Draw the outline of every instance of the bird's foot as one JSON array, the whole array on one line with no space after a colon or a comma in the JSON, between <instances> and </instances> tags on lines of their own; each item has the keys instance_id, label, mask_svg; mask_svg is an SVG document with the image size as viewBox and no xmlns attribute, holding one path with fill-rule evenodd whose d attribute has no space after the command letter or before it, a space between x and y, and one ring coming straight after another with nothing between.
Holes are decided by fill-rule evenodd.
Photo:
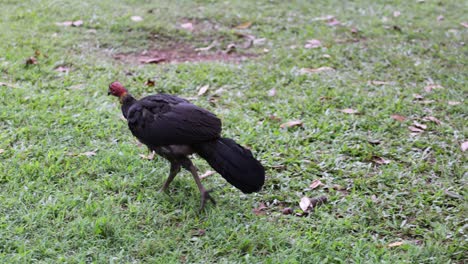
<instances>
[{"instance_id":1,"label":"bird's foot","mask_svg":"<svg viewBox=\"0 0 468 264\"><path fill-rule=\"evenodd\" d=\"M206 202L207 199L211 201L214 205L216 205L216 201L211 197L210 192L213 190L202 190L201 193L201 206L200 211L204 211L203 210L205 206Z\"/></svg>"}]
</instances>

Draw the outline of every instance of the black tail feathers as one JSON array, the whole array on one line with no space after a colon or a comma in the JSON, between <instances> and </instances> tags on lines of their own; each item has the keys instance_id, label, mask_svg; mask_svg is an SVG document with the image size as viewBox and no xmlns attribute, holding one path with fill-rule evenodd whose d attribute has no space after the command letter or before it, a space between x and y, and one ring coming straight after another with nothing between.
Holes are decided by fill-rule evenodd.
<instances>
[{"instance_id":1,"label":"black tail feathers","mask_svg":"<svg viewBox=\"0 0 468 264\"><path fill-rule=\"evenodd\" d=\"M219 173L231 184L245 193L257 192L261 190L265 180L265 173L264 168L259 161L254 158L251 152L238 144L234 140L227 138L221 138L215 141L208 142L195 146L196 152L209 163L211 167Z\"/></svg>"}]
</instances>

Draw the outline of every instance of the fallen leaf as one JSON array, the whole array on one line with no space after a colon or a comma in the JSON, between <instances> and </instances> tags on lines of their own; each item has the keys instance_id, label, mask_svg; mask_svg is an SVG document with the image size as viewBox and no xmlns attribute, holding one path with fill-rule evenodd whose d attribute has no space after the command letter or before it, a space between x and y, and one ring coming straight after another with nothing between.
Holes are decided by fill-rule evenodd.
<instances>
[{"instance_id":1,"label":"fallen leaf","mask_svg":"<svg viewBox=\"0 0 468 264\"><path fill-rule=\"evenodd\" d=\"M461 102L455 101L448 101L448 104L454 106L454 105L458 105L462 103Z\"/></svg>"},{"instance_id":2,"label":"fallen leaf","mask_svg":"<svg viewBox=\"0 0 468 264\"><path fill-rule=\"evenodd\" d=\"M354 109L348 108L345 109L339 110L341 112L348 114L357 114L360 112Z\"/></svg>"},{"instance_id":3,"label":"fallen leaf","mask_svg":"<svg viewBox=\"0 0 468 264\"><path fill-rule=\"evenodd\" d=\"M242 23L236 26L235 28L238 29L246 29L250 27L251 27L252 23L253 22L248 21L243 23Z\"/></svg>"},{"instance_id":4,"label":"fallen leaf","mask_svg":"<svg viewBox=\"0 0 468 264\"><path fill-rule=\"evenodd\" d=\"M416 121L415 122L414 120L413 125L418 128L423 130L427 129L427 125L422 124Z\"/></svg>"},{"instance_id":5,"label":"fallen leaf","mask_svg":"<svg viewBox=\"0 0 468 264\"><path fill-rule=\"evenodd\" d=\"M395 120L400 122L404 122L406 119L406 117L396 114L392 114L394 115L391 115L391 118Z\"/></svg>"},{"instance_id":6,"label":"fallen leaf","mask_svg":"<svg viewBox=\"0 0 468 264\"><path fill-rule=\"evenodd\" d=\"M461 145L461 149L463 153L464 152L468 149L468 141L465 142L464 141Z\"/></svg>"},{"instance_id":7,"label":"fallen leaf","mask_svg":"<svg viewBox=\"0 0 468 264\"><path fill-rule=\"evenodd\" d=\"M424 89L426 92L430 92L435 89L443 89L445 88L440 85L436 84L428 84L430 85L426 85L424 88Z\"/></svg>"},{"instance_id":8,"label":"fallen leaf","mask_svg":"<svg viewBox=\"0 0 468 264\"><path fill-rule=\"evenodd\" d=\"M199 236L204 236L206 234L206 230L204 229L195 229L197 230L192 230L191 234L193 235L191 236L201 237Z\"/></svg>"},{"instance_id":9,"label":"fallen leaf","mask_svg":"<svg viewBox=\"0 0 468 264\"><path fill-rule=\"evenodd\" d=\"M439 15L437 18L438 21L440 21L444 20L444 16L443 15Z\"/></svg>"},{"instance_id":10,"label":"fallen leaf","mask_svg":"<svg viewBox=\"0 0 468 264\"><path fill-rule=\"evenodd\" d=\"M154 57L156 58L152 58L140 60L140 62L147 64L155 64L166 61L166 58L162 57Z\"/></svg>"},{"instance_id":11,"label":"fallen leaf","mask_svg":"<svg viewBox=\"0 0 468 264\"><path fill-rule=\"evenodd\" d=\"M293 213L293 212L292 208L288 207L287 207L283 209L282 212L283 215L289 215Z\"/></svg>"},{"instance_id":12,"label":"fallen leaf","mask_svg":"<svg viewBox=\"0 0 468 264\"><path fill-rule=\"evenodd\" d=\"M310 185L309 188L314 189L315 189L320 186L323 185L321 181L319 179L315 179Z\"/></svg>"},{"instance_id":13,"label":"fallen leaf","mask_svg":"<svg viewBox=\"0 0 468 264\"><path fill-rule=\"evenodd\" d=\"M25 64L26 62L26 65L34 65L38 63L37 59L34 57L30 57L26 60Z\"/></svg>"},{"instance_id":14,"label":"fallen leaf","mask_svg":"<svg viewBox=\"0 0 468 264\"><path fill-rule=\"evenodd\" d=\"M468 22L462 22L459 24L466 28L468 28Z\"/></svg>"},{"instance_id":15,"label":"fallen leaf","mask_svg":"<svg viewBox=\"0 0 468 264\"><path fill-rule=\"evenodd\" d=\"M388 85L392 83L390 82L382 81L378 81L374 80L373 81L369 81L369 84L376 85Z\"/></svg>"},{"instance_id":16,"label":"fallen leaf","mask_svg":"<svg viewBox=\"0 0 468 264\"><path fill-rule=\"evenodd\" d=\"M394 17L399 17L401 14L401 12L399 11L394 11L393 14Z\"/></svg>"},{"instance_id":17,"label":"fallen leaf","mask_svg":"<svg viewBox=\"0 0 468 264\"><path fill-rule=\"evenodd\" d=\"M457 199L464 199L463 196L457 193L447 190L444 191L445 195L446 195L452 198Z\"/></svg>"},{"instance_id":18,"label":"fallen leaf","mask_svg":"<svg viewBox=\"0 0 468 264\"><path fill-rule=\"evenodd\" d=\"M400 242L394 242L389 244L388 247L392 248L393 247L397 247L402 245L405 243L402 241L398 241Z\"/></svg>"},{"instance_id":19,"label":"fallen leaf","mask_svg":"<svg viewBox=\"0 0 468 264\"><path fill-rule=\"evenodd\" d=\"M307 212L309 208L310 204L311 206L311 202L310 198L306 197L302 197L300 201L299 205L302 211Z\"/></svg>"},{"instance_id":20,"label":"fallen leaf","mask_svg":"<svg viewBox=\"0 0 468 264\"><path fill-rule=\"evenodd\" d=\"M425 131L421 129L413 126L409 126L408 129L413 132L418 133L424 132Z\"/></svg>"},{"instance_id":21,"label":"fallen leaf","mask_svg":"<svg viewBox=\"0 0 468 264\"><path fill-rule=\"evenodd\" d=\"M150 79L147 79L147 80L144 84L149 87L151 87L155 86L155 81Z\"/></svg>"},{"instance_id":22,"label":"fallen leaf","mask_svg":"<svg viewBox=\"0 0 468 264\"><path fill-rule=\"evenodd\" d=\"M131 20L135 22L139 22L143 21L143 18L140 16L131 16Z\"/></svg>"},{"instance_id":23,"label":"fallen leaf","mask_svg":"<svg viewBox=\"0 0 468 264\"><path fill-rule=\"evenodd\" d=\"M195 28L194 27L192 23L188 22L189 23L184 23L180 25L181 27L181 28L191 31Z\"/></svg>"},{"instance_id":24,"label":"fallen leaf","mask_svg":"<svg viewBox=\"0 0 468 264\"><path fill-rule=\"evenodd\" d=\"M56 25L59 26L72 26L73 22L74 21L65 21L63 22L57 22Z\"/></svg>"},{"instance_id":25,"label":"fallen leaf","mask_svg":"<svg viewBox=\"0 0 468 264\"><path fill-rule=\"evenodd\" d=\"M425 98L421 95L419 94L413 94L413 97L418 100L421 100Z\"/></svg>"},{"instance_id":26,"label":"fallen leaf","mask_svg":"<svg viewBox=\"0 0 468 264\"><path fill-rule=\"evenodd\" d=\"M381 144L381 141L379 140L372 139L368 139L368 141L370 144L377 145Z\"/></svg>"},{"instance_id":27,"label":"fallen leaf","mask_svg":"<svg viewBox=\"0 0 468 264\"><path fill-rule=\"evenodd\" d=\"M206 93L208 90L210 86L209 85L205 85L201 87L200 87L197 95L200 96Z\"/></svg>"},{"instance_id":28,"label":"fallen leaf","mask_svg":"<svg viewBox=\"0 0 468 264\"><path fill-rule=\"evenodd\" d=\"M230 54L236 51L236 49L237 49L235 44L233 43L229 43L231 44L228 44L225 51L223 51L227 54Z\"/></svg>"},{"instance_id":29,"label":"fallen leaf","mask_svg":"<svg viewBox=\"0 0 468 264\"><path fill-rule=\"evenodd\" d=\"M320 197L315 197L311 199L310 200L310 204L311 202L310 207L313 208L314 208L327 202L328 200L329 199L325 196L318 196Z\"/></svg>"},{"instance_id":30,"label":"fallen leaf","mask_svg":"<svg viewBox=\"0 0 468 264\"><path fill-rule=\"evenodd\" d=\"M391 163L391 161L386 159L382 157L377 156L373 156L372 160L375 164L376 163L380 165L383 165Z\"/></svg>"},{"instance_id":31,"label":"fallen leaf","mask_svg":"<svg viewBox=\"0 0 468 264\"><path fill-rule=\"evenodd\" d=\"M206 172L201 175L200 174L200 179L203 179L208 177L216 173L216 172L211 170L207 170Z\"/></svg>"},{"instance_id":32,"label":"fallen leaf","mask_svg":"<svg viewBox=\"0 0 468 264\"><path fill-rule=\"evenodd\" d=\"M14 86L14 85L2 82L0 82L0 86L3 86L13 88L18 88Z\"/></svg>"},{"instance_id":33,"label":"fallen leaf","mask_svg":"<svg viewBox=\"0 0 468 264\"><path fill-rule=\"evenodd\" d=\"M423 100L421 101L420 102L420 103L425 104L430 104L435 102L435 100Z\"/></svg>"},{"instance_id":34,"label":"fallen leaf","mask_svg":"<svg viewBox=\"0 0 468 264\"><path fill-rule=\"evenodd\" d=\"M282 119L279 117L273 114L273 115L268 116L268 117L270 120L280 122Z\"/></svg>"},{"instance_id":35,"label":"fallen leaf","mask_svg":"<svg viewBox=\"0 0 468 264\"><path fill-rule=\"evenodd\" d=\"M326 66L322 67L316 68L301 68L299 71L300 74L317 73L329 71L334 71L334 69L330 67Z\"/></svg>"},{"instance_id":36,"label":"fallen leaf","mask_svg":"<svg viewBox=\"0 0 468 264\"><path fill-rule=\"evenodd\" d=\"M330 26L334 26L341 25L341 22L334 17L333 17L329 19L328 18L327 24Z\"/></svg>"},{"instance_id":37,"label":"fallen leaf","mask_svg":"<svg viewBox=\"0 0 468 264\"><path fill-rule=\"evenodd\" d=\"M308 49L317 48L321 46L321 41L320 41L316 39L311 39L313 40L308 40L304 47L304 48Z\"/></svg>"},{"instance_id":38,"label":"fallen leaf","mask_svg":"<svg viewBox=\"0 0 468 264\"><path fill-rule=\"evenodd\" d=\"M63 72L68 73L70 70L70 68L65 66L60 66L56 68L55 67L54 71L61 72Z\"/></svg>"},{"instance_id":39,"label":"fallen leaf","mask_svg":"<svg viewBox=\"0 0 468 264\"><path fill-rule=\"evenodd\" d=\"M142 154L138 155L143 159L150 160L153 160L155 156L155 152L153 151L151 151L148 155Z\"/></svg>"},{"instance_id":40,"label":"fallen leaf","mask_svg":"<svg viewBox=\"0 0 468 264\"><path fill-rule=\"evenodd\" d=\"M268 92L268 96L271 97L275 96L276 94L276 89L274 88L270 89Z\"/></svg>"},{"instance_id":41,"label":"fallen leaf","mask_svg":"<svg viewBox=\"0 0 468 264\"><path fill-rule=\"evenodd\" d=\"M0 154L4 153L6 151L4 149L0 149Z\"/></svg>"},{"instance_id":42,"label":"fallen leaf","mask_svg":"<svg viewBox=\"0 0 468 264\"><path fill-rule=\"evenodd\" d=\"M259 215L264 215L265 213L266 208L267 210L267 205L266 207L265 203L261 202L258 207L253 209L254 214Z\"/></svg>"},{"instance_id":43,"label":"fallen leaf","mask_svg":"<svg viewBox=\"0 0 468 264\"><path fill-rule=\"evenodd\" d=\"M96 152L94 151L90 151L82 153L78 154L81 156L85 156L89 157L97 155L96 154Z\"/></svg>"},{"instance_id":44,"label":"fallen leaf","mask_svg":"<svg viewBox=\"0 0 468 264\"><path fill-rule=\"evenodd\" d=\"M441 121L435 117L431 116L426 116L428 117L424 117L423 120L426 121L431 121L437 124L438 125L442 124L441 123Z\"/></svg>"},{"instance_id":45,"label":"fallen leaf","mask_svg":"<svg viewBox=\"0 0 468 264\"><path fill-rule=\"evenodd\" d=\"M291 120L293 121L289 121L280 125L280 128L288 128L292 127L301 126L303 125L303 122L300 120Z\"/></svg>"},{"instance_id":46,"label":"fallen leaf","mask_svg":"<svg viewBox=\"0 0 468 264\"><path fill-rule=\"evenodd\" d=\"M82 20L79 20L72 22L72 26L75 27L79 27L83 25L83 21Z\"/></svg>"}]
</instances>

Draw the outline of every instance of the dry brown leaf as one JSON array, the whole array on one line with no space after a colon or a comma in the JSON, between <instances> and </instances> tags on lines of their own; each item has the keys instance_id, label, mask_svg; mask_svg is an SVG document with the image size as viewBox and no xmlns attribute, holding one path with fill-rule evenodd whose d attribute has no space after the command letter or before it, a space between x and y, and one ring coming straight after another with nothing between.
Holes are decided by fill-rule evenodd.
<instances>
[{"instance_id":1,"label":"dry brown leaf","mask_svg":"<svg viewBox=\"0 0 468 264\"><path fill-rule=\"evenodd\" d=\"M186 30L192 31L194 28L193 23L187 22L189 23L184 23L180 25L181 27L182 28Z\"/></svg>"},{"instance_id":2,"label":"dry brown leaf","mask_svg":"<svg viewBox=\"0 0 468 264\"><path fill-rule=\"evenodd\" d=\"M441 121L435 117L431 116L426 116L428 117L424 117L423 120L426 121L431 121L437 124L438 125L442 124L441 123Z\"/></svg>"},{"instance_id":3,"label":"dry brown leaf","mask_svg":"<svg viewBox=\"0 0 468 264\"><path fill-rule=\"evenodd\" d=\"M291 120L293 121L289 121L280 125L280 128L288 128L292 127L301 126L303 125L303 122L300 120Z\"/></svg>"},{"instance_id":4,"label":"dry brown leaf","mask_svg":"<svg viewBox=\"0 0 468 264\"><path fill-rule=\"evenodd\" d=\"M435 102L435 100L423 100L421 101L420 102L420 103L425 104L430 104Z\"/></svg>"},{"instance_id":5,"label":"dry brown leaf","mask_svg":"<svg viewBox=\"0 0 468 264\"><path fill-rule=\"evenodd\" d=\"M424 88L424 89L426 92L430 92L435 89L444 89L444 87L440 85L436 84L428 84L430 85L426 85Z\"/></svg>"},{"instance_id":6,"label":"dry brown leaf","mask_svg":"<svg viewBox=\"0 0 468 264\"><path fill-rule=\"evenodd\" d=\"M341 25L341 22L334 17L333 17L329 19L328 18L327 24L330 26L334 26Z\"/></svg>"},{"instance_id":7,"label":"dry brown leaf","mask_svg":"<svg viewBox=\"0 0 468 264\"><path fill-rule=\"evenodd\" d=\"M404 122L406 119L406 117L396 114L392 114L394 115L391 115L391 118L395 120L400 122Z\"/></svg>"},{"instance_id":8,"label":"dry brown leaf","mask_svg":"<svg viewBox=\"0 0 468 264\"><path fill-rule=\"evenodd\" d=\"M321 181L319 179L315 179L310 185L309 188L314 189L315 189L320 186L323 185Z\"/></svg>"},{"instance_id":9,"label":"dry brown leaf","mask_svg":"<svg viewBox=\"0 0 468 264\"><path fill-rule=\"evenodd\" d=\"M26 62L26 65L33 65L38 64L38 62L36 58L34 57L30 57L26 60L25 64Z\"/></svg>"},{"instance_id":10,"label":"dry brown leaf","mask_svg":"<svg viewBox=\"0 0 468 264\"><path fill-rule=\"evenodd\" d=\"M200 96L206 93L208 90L210 86L209 85L205 85L200 87L197 95Z\"/></svg>"},{"instance_id":11,"label":"dry brown leaf","mask_svg":"<svg viewBox=\"0 0 468 264\"><path fill-rule=\"evenodd\" d=\"M408 129L413 132L418 133L424 132L425 131L421 129L413 126L409 126Z\"/></svg>"},{"instance_id":12,"label":"dry brown leaf","mask_svg":"<svg viewBox=\"0 0 468 264\"><path fill-rule=\"evenodd\" d=\"M78 21L74 21L72 24L73 27L79 27L83 25L83 21L81 20L76 20Z\"/></svg>"},{"instance_id":13,"label":"dry brown leaf","mask_svg":"<svg viewBox=\"0 0 468 264\"><path fill-rule=\"evenodd\" d=\"M358 114L359 112L360 111L353 109L349 108L345 108L347 109L343 109L339 111L347 114Z\"/></svg>"},{"instance_id":14,"label":"dry brown leaf","mask_svg":"<svg viewBox=\"0 0 468 264\"><path fill-rule=\"evenodd\" d=\"M94 151L90 151L82 153L78 154L81 156L85 156L89 157L97 155L96 154L96 152Z\"/></svg>"},{"instance_id":15,"label":"dry brown leaf","mask_svg":"<svg viewBox=\"0 0 468 264\"><path fill-rule=\"evenodd\" d=\"M150 160L153 160L155 156L155 152L153 151L151 151L148 155L142 154L138 155L143 159Z\"/></svg>"},{"instance_id":16,"label":"dry brown leaf","mask_svg":"<svg viewBox=\"0 0 468 264\"><path fill-rule=\"evenodd\" d=\"M143 59L139 61L146 64L156 64L166 61L166 58L162 57L153 57L155 58Z\"/></svg>"},{"instance_id":17,"label":"dry brown leaf","mask_svg":"<svg viewBox=\"0 0 468 264\"><path fill-rule=\"evenodd\" d=\"M216 173L215 171L207 170L206 172L201 175L200 174L200 179L203 179L208 177Z\"/></svg>"},{"instance_id":18,"label":"dry brown leaf","mask_svg":"<svg viewBox=\"0 0 468 264\"><path fill-rule=\"evenodd\" d=\"M269 115L268 118L273 121L279 122L283 119L279 117L273 114L274 115Z\"/></svg>"},{"instance_id":19,"label":"dry brown leaf","mask_svg":"<svg viewBox=\"0 0 468 264\"><path fill-rule=\"evenodd\" d=\"M264 204L266 203L261 202L258 207L253 209L253 213L257 215L264 215L265 213L265 211L268 207Z\"/></svg>"},{"instance_id":20,"label":"dry brown leaf","mask_svg":"<svg viewBox=\"0 0 468 264\"><path fill-rule=\"evenodd\" d=\"M317 48L321 46L321 41L320 41L316 39L311 39L313 40L308 40L304 47L304 48L308 49Z\"/></svg>"},{"instance_id":21,"label":"dry brown leaf","mask_svg":"<svg viewBox=\"0 0 468 264\"><path fill-rule=\"evenodd\" d=\"M4 153L6 151L4 149L0 149L0 154Z\"/></svg>"},{"instance_id":22,"label":"dry brown leaf","mask_svg":"<svg viewBox=\"0 0 468 264\"><path fill-rule=\"evenodd\" d=\"M462 102L454 101L448 101L448 104L453 106L458 105L462 104L460 103Z\"/></svg>"},{"instance_id":23,"label":"dry brown leaf","mask_svg":"<svg viewBox=\"0 0 468 264\"><path fill-rule=\"evenodd\" d=\"M143 18L140 16L131 16L131 20L135 22L139 22L143 21Z\"/></svg>"},{"instance_id":24,"label":"dry brown leaf","mask_svg":"<svg viewBox=\"0 0 468 264\"><path fill-rule=\"evenodd\" d=\"M271 97L275 96L276 94L276 89L274 88L270 89L268 92L268 96Z\"/></svg>"},{"instance_id":25,"label":"dry brown leaf","mask_svg":"<svg viewBox=\"0 0 468 264\"><path fill-rule=\"evenodd\" d=\"M59 26L72 26L73 22L74 21L65 21L63 22L57 22L56 25Z\"/></svg>"},{"instance_id":26,"label":"dry brown leaf","mask_svg":"<svg viewBox=\"0 0 468 264\"><path fill-rule=\"evenodd\" d=\"M401 12L399 11L394 11L393 14L394 17L399 17L401 14Z\"/></svg>"},{"instance_id":27,"label":"dry brown leaf","mask_svg":"<svg viewBox=\"0 0 468 264\"><path fill-rule=\"evenodd\" d=\"M402 245L405 243L402 241L397 241L399 242L394 242L389 244L388 247L392 248L393 247L397 247Z\"/></svg>"},{"instance_id":28,"label":"dry brown leaf","mask_svg":"<svg viewBox=\"0 0 468 264\"><path fill-rule=\"evenodd\" d=\"M317 73L329 71L333 71L335 70L331 67L325 66L324 67L314 68L301 68L299 71L300 74Z\"/></svg>"},{"instance_id":29,"label":"dry brown leaf","mask_svg":"<svg viewBox=\"0 0 468 264\"><path fill-rule=\"evenodd\" d=\"M292 208L288 207L287 207L282 210L282 214L287 215L289 215L293 213L293 212Z\"/></svg>"},{"instance_id":30,"label":"dry brown leaf","mask_svg":"<svg viewBox=\"0 0 468 264\"><path fill-rule=\"evenodd\" d=\"M374 81L369 81L369 84L376 85L390 85L391 83L392 82L380 81L372 80Z\"/></svg>"},{"instance_id":31,"label":"dry brown leaf","mask_svg":"<svg viewBox=\"0 0 468 264\"><path fill-rule=\"evenodd\" d=\"M150 79L147 79L147 80L144 84L149 87L151 87L155 86L155 81Z\"/></svg>"},{"instance_id":32,"label":"dry brown leaf","mask_svg":"<svg viewBox=\"0 0 468 264\"><path fill-rule=\"evenodd\" d=\"M373 156L372 161L377 164L382 165L388 164L391 163L391 160L388 160L382 157L377 156Z\"/></svg>"},{"instance_id":33,"label":"dry brown leaf","mask_svg":"<svg viewBox=\"0 0 468 264\"><path fill-rule=\"evenodd\" d=\"M416 121L414 121L413 124L414 126L420 129L425 130L427 129L427 125L422 124Z\"/></svg>"},{"instance_id":34,"label":"dry brown leaf","mask_svg":"<svg viewBox=\"0 0 468 264\"><path fill-rule=\"evenodd\" d=\"M466 28L468 28L468 22L462 22L459 24Z\"/></svg>"},{"instance_id":35,"label":"dry brown leaf","mask_svg":"<svg viewBox=\"0 0 468 264\"><path fill-rule=\"evenodd\" d=\"M468 148L468 141L466 141L461 144L461 148L462 152L465 152Z\"/></svg>"},{"instance_id":36,"label":"dry brown leaf","mask_svg":"<svg viewBox=\"0 0 468 264\"><path fill-rule=\"evenodd\" d=\"M425 98L421 95L419 94L413 94L413 97L417 100L421 100Z\"/></svg>"},{"instance_id":37,"label":"dry brown leaf","mask_svg":"<svg viewBox=\"0 0 468 264\"><path fill-rule=\"evenodd\" d=\"M61 72L63 72L68 73L70 70L70 68L65 66L60 66L56 68L55 67L54 71Z\"/></svg>"},{"instance_id":38,"label":"dry brown leaf","mask_svg":"<svg viewBox=\"0 0 468 264\"><path fill-rule=\"evenodd\" d=\"M311 202L310 198L306 197L302 197L299 203L299 205L302 211L307 212L311 204Z\"/></svg>"},{"instance_id":39,"label":"dry brown leaf","mask_svg":"<svg viewBox=\"0 0 468 264\"><path fill-rule=\"evenodd\" d=\"M246 29L250 27L251 27L252 23L253 22L248 21L243 23L242 23L236 26L235 28L238 29Z\"/></svg>"}]
</instances>

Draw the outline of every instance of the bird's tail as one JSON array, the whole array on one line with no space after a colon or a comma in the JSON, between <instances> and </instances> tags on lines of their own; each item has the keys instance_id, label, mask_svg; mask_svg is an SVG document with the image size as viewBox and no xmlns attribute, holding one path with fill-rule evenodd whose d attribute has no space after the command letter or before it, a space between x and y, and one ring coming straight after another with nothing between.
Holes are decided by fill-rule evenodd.
<instances>
[{"instance_id":1,"label":"bird's tail","mask_svg":"<svg viewBox=\"0 0 468 264\"><path fill-rule=\"evenodd\" d=\"M206 142L195 146L196 152L209 163L211 167L219 173L231 184L245 193L259 192L264 183L265 179L265 172L264 168L259 161L254 158L250 150L246 149L238 144L234 140L227 138L221 138L214 141Z\"/></svg>"}]
</instances>

